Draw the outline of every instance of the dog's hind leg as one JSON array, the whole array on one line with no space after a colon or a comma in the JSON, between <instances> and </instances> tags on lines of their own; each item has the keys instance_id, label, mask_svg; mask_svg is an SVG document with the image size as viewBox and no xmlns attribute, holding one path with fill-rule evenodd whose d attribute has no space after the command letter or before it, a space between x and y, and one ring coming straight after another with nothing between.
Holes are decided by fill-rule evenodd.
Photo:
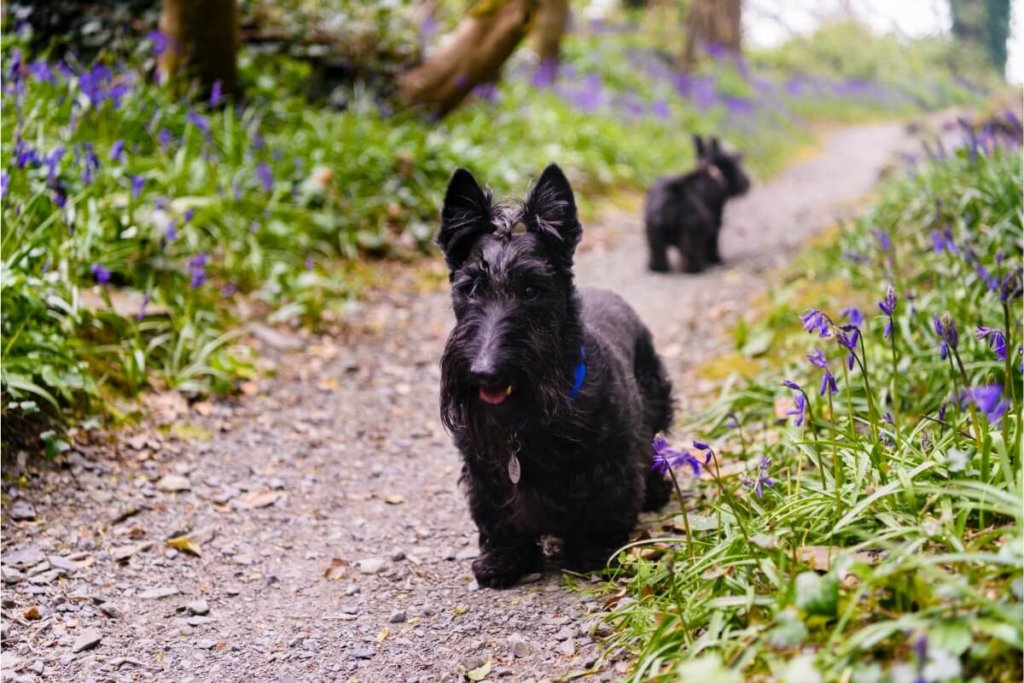
<instances>
[{"instance_id":1,"label":"dog's hind leg","mask_svg":"<svg viewBox=\"0 0 1024 683\"><path fill-rule=\"evenodd\" d=\"M650 441L657 432L668 432L672 424L674 413L671 382L655 349L649 332L645 329L637 340L634 356L634 374L643 396L646 428L645 437ZM651 469L651 459L653 451L648 445L646 449L647 456L642 459L646 469L645 482L645 493L642 510L647 511L657 510L666 504L671 494L671 483L661 475Z\"/></svg>"},{"instance_id":2,"label":"dog's hind leg","mask_svg":"<svg viewBox=\"0 0 1024 683\"><path fill-rule=\"evenodd\" d=\"M661 227L648 223L647 228L647 236L649 251L649 270L656 272L668 272L670 268L664 231Z\"/></svg>"},{"instance_id":3,"label":"dog's hind leg","mask_svg":"<svg viewBox=\"0 0 1024 683\"><path fill-rule=\"evenodd\" d=\"M720 264L724 262L720 254L719 246L720 228L719 228L712 231L708 238L706 250L707 256L707 261L712 264Z\"/></svg>"}]
</instances>

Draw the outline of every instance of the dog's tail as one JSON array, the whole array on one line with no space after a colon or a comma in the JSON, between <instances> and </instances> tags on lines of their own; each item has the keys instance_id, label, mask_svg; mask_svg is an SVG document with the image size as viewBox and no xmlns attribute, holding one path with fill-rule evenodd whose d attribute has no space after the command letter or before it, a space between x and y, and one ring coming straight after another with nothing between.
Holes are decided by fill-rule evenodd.
<instances>
[{"instance_id":1,"label":"dog's tail","mask_svg":"<svg viewBox=\"0 0 1024 683\"><path fill-rule=\"evenodd\" d=\"M644 399L645 420L648 434L652 436L660 432L667 432L673 423L674 415L674 403L672 395L672 385L663 364L657 354L649 331L644 329L637 340L634 358L634 373ZM648 511L657 510L666 504L670 496L671 483L653 470L648 469L643 510ZM644 463L649 469L651 463Z\"/></svg>"}]
</instances>

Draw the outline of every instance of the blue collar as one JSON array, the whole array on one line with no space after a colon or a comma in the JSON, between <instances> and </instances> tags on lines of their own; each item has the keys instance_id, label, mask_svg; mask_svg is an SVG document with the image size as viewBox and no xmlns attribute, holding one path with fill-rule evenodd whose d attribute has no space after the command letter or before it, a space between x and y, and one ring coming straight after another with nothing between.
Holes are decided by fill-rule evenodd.
<instances>
[{"instance_id":1,"label":"blue collar","mask_svg":"<svg viewBox=\"0 0 1024 683\"><path fill-rule=\"evenodd\" d=\"M586 376L587 368L584 346L580 346L580 357L574 369L574 381L568 396L570 401L574 399L580 392Z\"/></svg>"}]
</instances>

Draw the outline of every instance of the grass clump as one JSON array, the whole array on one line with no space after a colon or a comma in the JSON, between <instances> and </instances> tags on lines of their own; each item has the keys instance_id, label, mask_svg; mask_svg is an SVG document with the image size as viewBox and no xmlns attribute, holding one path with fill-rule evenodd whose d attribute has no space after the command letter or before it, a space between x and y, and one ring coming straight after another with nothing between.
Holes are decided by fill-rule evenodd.
<instances>
[{"instance_id":1,"label":"grass clump","mask_svg":"<svg viewBox=\"0 0 1024 683\"><path fill-rule=\"evenodd\" d=\"M798 283L811 307L794 307L785 296L768 296L778 304L767 316L773 356L789 357L783 368L728 392L685 430L684 449L661 445L660 457L679 467L679 510L664 523L669 534L641 541L622 555L625 565L614 588L633 598L612 612L620 643L637 654L630 680L673 680L699 670L714 673L713 680L956 681L1015 681L1021 678L1024 521L1021 486L1022 329L1020 316L1022 207L1019 121L1012 116L980 131L966 125L968 144L954 153L924 158L904 177L890 181L874 207L827 246L818 247L805 260L824 266ZM834 280L847 283L847 295L835 296ZM702 475L693 478L695 458Z\"/></svg>"}]
</instances>

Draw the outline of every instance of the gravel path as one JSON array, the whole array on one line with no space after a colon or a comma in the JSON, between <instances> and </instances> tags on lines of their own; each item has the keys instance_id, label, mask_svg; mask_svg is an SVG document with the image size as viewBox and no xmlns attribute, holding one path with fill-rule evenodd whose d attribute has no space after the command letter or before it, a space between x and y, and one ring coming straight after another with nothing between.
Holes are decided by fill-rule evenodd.
<instances>
[{"instance_id":1,"label":"gravel path","mask_svg":"<svg viewBox=\"0 0 1024 683\"><path fill-rule=\"evenodd\" d=\"M171 395L152 397L154 423L113 443L87 441L49 468L5 471L3 525L3 680L120 681L451 681L490 662L489 680L544 680L596 667L595 680L616 680L629 665L611 652L599 660L606 629L599 600L566 590L552 574L506 591L477 590L469 565L476 553L474 530L456 483L459 458L437 419L438 358L451 321L445 292L417 292L418 277L400 270L392 287L353 314L340 336L315 339L257 328L253 336L266 362L277 365L277 377L248 385L239 401L187 406ZM611 212L586 230L577 269L580 283L604 286L622 293L651 325L680 390L691 366L723 346L715 336L762 285L764 272L784 262L801 241L869 191L880 170L907 138L900 125L870 125L830 134L819 157L794 167L728 208L723 252L728 264L700 276L648 275L637 213ZM175 549L164 542L184 536Z\"/></svg>"}]
</instances>

